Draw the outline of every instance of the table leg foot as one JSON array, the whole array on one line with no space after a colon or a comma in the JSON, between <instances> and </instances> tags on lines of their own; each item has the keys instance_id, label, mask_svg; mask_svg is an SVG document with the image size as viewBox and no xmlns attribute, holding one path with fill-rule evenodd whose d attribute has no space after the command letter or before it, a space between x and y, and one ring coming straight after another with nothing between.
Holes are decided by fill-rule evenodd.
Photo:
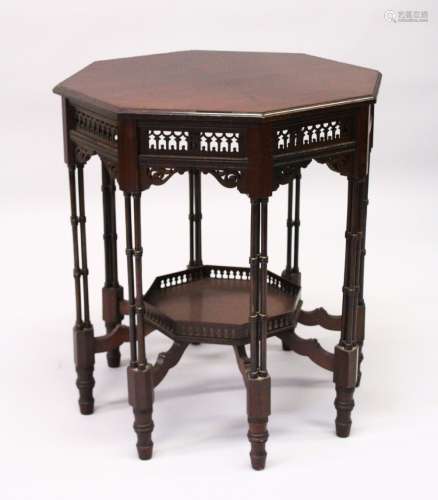
<instances>
[{"instance_id":1,"label":"table leg foot","mask_svg":"<svg viewBox=\"0 0 438 500\"><path fill-rule=\"evenodd\" d=\"M92 392L95 382L93 376L93 369L83 369L79 368L81 369L77 369L77 379L76 384L80 394L79 399L79 407L81 415L89 415L93 413L94 409L94 400Z\"/></svg>"},{"instance_id":2,"label":"table leg foot","mask_svg":"<svg viewBox=\"0 0 438 500\"><path fill-rule=\"evenodd\" d=\"M93 329L90 325L89 327L74 327L75 362L77 375L76 384L79 391L79 407L81 414L88 415L93 413L94 407L93 389L95 382L93 375L94 368Z\"/></svg>"},{"instance_id":3,"label":"table leg foot","mask_svg":"<svg viewBox=\"0 0 438 500\"><path fill-rule=\"evenodd\" d=\"M354 392L354 388L343 388L337 387L336 390L337 395L335 401L335 407L337 411L336 424L336 433L338 437L344 438L349 436L351 428L352 422L351 417L351 413L354 407L354 401L353 396Z\"/></svg>"},{"instance_id":4,"label":"table leg foot","mask_svg":"<svg viewBox=\"0 0 438 500\"><path fill-rule=\"evenodd\" d=\"M336 397L334 404L337 411L336 422L336 434L340 437L349 437L352 422L351 419L351 413L354 407L354 401L353 396L357 381L357 371L359 355L359 350L358 346L348 346L338 345L335 347L334 372L334 379L336 390Z\"/></svg>"},{"instance_id":5,"label":"table leg foot","mask_svg":"<svg viewBox=\"0 0 438 500\"><path fill-rule=\"evenodd\" d=\"M153 448L153 444L151 436L154 426L152 419L152 412L138 411L134 411L135 421L133 426L135 431L137 435L137 443L136 445L139 459L144 460L148 460L152 458Z\"/></svg>"},{"instance_id":6,"label":"table leg foot","mask_svg":"<svg viewBox=\"0 0 438 500\"><path fill-rule=\"evenodd\" d=\"M112 368L116 368L120 366L121 356L120 350L118 347L107 352L107 355L106 355L108 367Z\"/></svg>"},{"instance_id":7,"label":"table leg foot","mask_svg":"<svg viewBox=\"0 0 438 500\"><path fill-rule=\"evenodd\" d=\"M252 468L256 470L261 470L265 468L267 454L265 446L269 436L267 429L268 419L270 412L270 377L267 375L254 378L247 378L246 382L247 392L247 409L249 429L248 434L248 438L251 445L250 456Z\"/></svg>"},{"instance_id":8,"label":"table leg foot","mask_svg":"<svg viewBox=\"0 0 438 500\"><path fill-rule=\"evenodd\" d=\"M250 456L252 468L255 470L261 470L265 468L267 454L265 447L269 435L267 429L268 418L265 419L254 421L249 420L249 427L248 438L251 444Z\"/></svg>"},{"instance_id":9,"label":"table leg foot","mask_svg":"<svg viewBox=\"0 0 438 500\"><path fill-rule=\"evenodd\" d=\"M153 398L153 387L152 366L147 364L144 369L128 367L128 382L129 404L133 407L134 419L134 423L133 427L137 435L137 446L138 457L142 460L147 460L152 457L153 445L151 436L154 426L152 418Z\"/></svg>"}]
</instances>

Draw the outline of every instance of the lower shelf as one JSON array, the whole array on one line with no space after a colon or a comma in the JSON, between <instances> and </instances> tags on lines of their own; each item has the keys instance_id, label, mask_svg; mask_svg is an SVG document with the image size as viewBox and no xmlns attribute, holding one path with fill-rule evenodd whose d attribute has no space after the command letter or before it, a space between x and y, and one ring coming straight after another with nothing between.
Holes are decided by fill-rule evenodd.
<instances>
[{"instance_id":1,"label":"lower shelf","mask_svg":"<svg viewBox=\"0 0 438 500\"><path fill-rule=\"evenodd\" d=\"M215 343L242 344L250 342L248 321L250 297L250 276L248 268L217 266L203 266L163 276L157 277L144 297L146 319L164 333L175 339ZM271 272L267 274L267 313L268 335L274 335L295 326L301 304L299 287Z\"/></svg>"}]
</instances>

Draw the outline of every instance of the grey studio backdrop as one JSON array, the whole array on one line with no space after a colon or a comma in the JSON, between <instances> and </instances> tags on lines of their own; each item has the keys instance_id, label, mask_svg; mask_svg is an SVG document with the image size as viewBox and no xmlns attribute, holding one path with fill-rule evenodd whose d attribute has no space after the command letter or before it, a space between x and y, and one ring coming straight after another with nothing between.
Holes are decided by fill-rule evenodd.
<instances>
[{"instance_id":1,"label":"grey studio backdrop","mask_svg":"<svg viewBox=\"0 0 438 500\"><path fill-rule=\"evenodd\" d=\"M438 407L435 345L437 292L437 138L438 72L435 62L438 33L433 2L369 2L360 6L346 2L222 2L218 5L202 2L78 2L71 5L55 2L3 2L0 34L2 46L0 203L2 242L0 246L2 325L0 366L2 451L0 460L4 499L118 497L135 494L187 498L284 498L299 494L367 498L372 494L432 498ZM126 363L129 350L122 348L123 368L108 370L103 354L96 358L96 413L89 418L78 415L71 333L74 317L71 234L69 222L67 173L62 156L61 102L50 90L57 82L94 60L195 48L231 50L301 52L377 69L384 75L375 113L375 138L371 161L365 289L367 308L367 325L362 386L356 391L352 433L347 441L334 436L334 388L329 374L293 353L282 352L279 341L269 341L268 364L273 383L267 470L259 475L248 468L244 388L230 349L213 346L192 347L157 391L154 409L155 458L146 464L136 460L131 410L126 399ZM321 305L334 314L341 310L347 184L343 178L314 162L302 173L301 262L304 306L308 309ZM183 268L188 262L188 177L175 176L165 187L152 188L143 196L143 232L160 235L153 242L145 236L144 286L157 275ZM246 265L249 252L249 199L203 176L203 230L205 263ZM96 333L102 334L100 291L103 281L100 163L93 157L86 169L91 311ZM270 201L269 259L272 270L282 271L285 261L286 187ZM299 334L318 338L330 350L338 341L335 333L300 326ZM155 333L148 338L151 360L170 344L165 337ZM120 280L125 284L124 229L119 215ZM425 22L405 21L405 12L428 12ZM225 204L228 216L221 215Z\"/></svg>"}]
</instances>

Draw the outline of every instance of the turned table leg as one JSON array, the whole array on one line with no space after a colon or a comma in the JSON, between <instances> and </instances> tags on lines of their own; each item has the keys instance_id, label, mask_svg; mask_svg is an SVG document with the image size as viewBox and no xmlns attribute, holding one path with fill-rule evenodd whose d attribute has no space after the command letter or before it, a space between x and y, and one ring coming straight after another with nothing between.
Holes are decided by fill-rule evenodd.
<instances>
[{"instance_id":1,"label":"turned table leg","mask_svg":"<svg viewBox=\"0 0 438 500\"><path fill-rule=\"evenodd\" d=\"M201 202L201 173L198 171L189 171L189 216L190 238L190 258L188 268L203 266L202 257L202 238L201 225L202 221Z\"/></svg>"},{"instance_id":2,"label":"turned table leg","mask_svg":"<svg viewBox=\"0 0 438 500\"><path fill-rule=\"evenodd\" d=\"M368 195L369 176L367 175L363 185L361 202L362 232L363 236L361 240L360 256L359 279L359 293L357 313L357 340L359 347L359 357L357 386L359 386L361 378L361 366L363 359L363 346L365 335L365 317L366 308L364 298L364 268L366 251L365 247L366 235L366 223L367 217Z\"/></svg>"},{"instance_id":3,"label":"turned table leg","mask_svg":"<svg viewBox=\"0 0 438 500\"><path fill-rule=\"evenodd\" d=\"M189 170L189 224L190 230L189 234L190 242L190 259L187 267L188 269L203 265L202 258L202 219L201 196L201 173L198 171ZM200 342L192 342L192 345L200 345Z\"/></svg>"},{"instance_id":4,"label":"turned table leg","mask_svg":"<svg viewBox=\"0 0 438 500\"><path fill-rule=\"evenodd\" d=\"M267 283L267 199L258 200L251 200L251 234L250 257L250 336L251 342L250 363L246 381L247 397L247 409L249 429L248 438L251 444L250 457L253 469L260 470L265 467L266 457L265 444L268 438L267 424L270 411L270 378L267 371L266 353L267 327L266 305Z\"/></svg>"},{"instance_id":5,"label":"turned table leg","mask_svg":"<svg viewBox=\"0 0 438 500\"><path fill-rule=\"evenodd\" d=\"M143 251L141 241L141 192L125 193L126 239L126 246L128 277L130 334L130 351L131 357L128 369L128 385L129 403L133 407L134 417L134 429L137 435L137 451L140 459L144 460L152 458L153 443L151 437L154 426L152 418L153 399L154 395L153 390L152 366L147 362L144 334L144 308L142 282L142 255ZM134 238L134 247L132 235L132 202L133 200Z\"/></svg>"},{"instance_id":6,"label":"turned table leg","mask_svg":"<svg viewBox=\"0 0 438 500\"><path fill-rule=\"evenodd\" d=\"M79 390L79 406L81 413L85 415L93 413L94 405L93 393L94 381L93 374L95 357L94 352L94 335L92 325L90 321L88 287L87 249L86 244L86 222L84 192L83 164L73 162L68 164L71 208L71 221L73 241L74 269L76 308L76 322L73 330L74 340L74 353L77 376L76 384Z\"/></svg>"},{"instance_id":7,"label":"turned table leg","mask_svg":"<svg viewBox=\"0 0 438 500\"><path fill-rule=\"evenodd\" d=\"M287 228L287 246L286 267L282 273L282 277L299 286L301 285L301 274L299 268L299 238L300 216L300 191L301 175L300 173L288 182L288 205ZM282 339L282 347L285 352L291 350L287 342Z\"/></svg>"},{"instance_id":8,"label":"turned table leg","mask_svg":"<svg viewBox=\"0 0 438 500\"><path fill-rule=\"evenodd\" d=\"M338 436L345 437L349 435L351 427L351 413L354 407L353 395L358 379L358 372L360 341L360 318L359 311L361 256L364 245L364 231L365 217L363 213L364 206L363 202L367 184L367 177L358 178L348 177L348 201L346 239L345 266L343 293L342 322L341 339L339 344L335 349L334 380L336 387L336 393L335 406L337 411L336 424L336 432Z\"/></svg>"},{"instance_id":9,"label":"turned table leg","mask_svg":"<svg viewBox=\"0 0 438 500\"><path fill-rule=\"evenodd\" d=\"M115 193L116 190L115 183L110 174L106 165L102 161L102 191L104 232L103 236L104 242L105 272L105 282L102 291L103 317L107 333L110 333L115 327L121 323L122 317L119 311L119 303L123 295L123 290L118 281L117 244L116 212ZM107 362L109 367L119 367L121 358L119 346L107 352Z\"/></svg>"}]
</instances>

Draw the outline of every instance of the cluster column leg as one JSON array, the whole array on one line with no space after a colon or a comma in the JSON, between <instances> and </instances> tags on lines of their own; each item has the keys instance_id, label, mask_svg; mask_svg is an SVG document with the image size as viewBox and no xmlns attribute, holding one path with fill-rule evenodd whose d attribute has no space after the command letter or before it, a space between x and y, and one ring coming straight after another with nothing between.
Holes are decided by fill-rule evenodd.
<instances>
[{"instance_id":1,"label":"cluster column leg","mask_svg":"<svg viewBox=\"0 0 438 500\"><path fill-rule=\"evenodd\" d=\"M202 256L202 219L201 196L201 174L199 171L189 170L189 225L190 229L189 233L190 243L190 258L188 266L188 269L203 265ZM192 342L192 345L200 345L200 342Z\"/></svg>"},{"instance_id":2,"label":"cluster column leg","mask_svg":"<svg viewBox=\"0 0 438 500\"><path fill-rule=\"evenodd\" d=\"M300 217L300 194L301 174L299 173L296 177L290 180L288 184L288 203L287 228L287 243L286 266L281 276L299 286L301 285L301 274L299 268L299 239ZM284 351L290 351L291 349L286 341L282 339L282 347Z\"/></svg>"},{"instance_id":3,"label":"cluster column leg","mask_svg":"<svg viewBox=\"0 0 438 500\"><path fill-rule=\"evenodd\" d=\"M351 413L354 407L354 390L357 384L358 378L359 351L360 347L359 303L361 284L361 270L362 250L364 246L364 238L365 220L363 199L367 188L367 177L358 178L348 177L348 201L346 239L345 266L343 291L342 326L340 343L335 348L334 380L336 389L335 407L337 411L336 424L336 432L339 437L346 437L350 434L351 424Z\"/></svg>"},{"instance_id":4,"label":"cluster column leg","mask_svg":"<svg viewBox=\"0 0 438 500\"><path fill-rule=\"evenodd\" d=\"M94 336L93 327L90 321L88 287L88 272L86 238L86 223L84 189L83 164L72 163L68 165L69 177L71 212L71 221L73 241L74 271L76 310L76 321L73 329L75 366L77 374L76 384L79 391L79 407L82 414L93 414L94 406L93 389L95 382L93 376L95 358L94 351Z\"/></svg>"},{"instance_id":5,"label":"cluster column leg","mask_svg":"<svg viewBox=\"0 0 438 500\"><path fill-rule=\"evenodd\" d=\"M107 333L110 333L122 320L119 310L119 303L123 295L123 290L118 281L117 242L116 212L115 193L115 183L104 164L102 164L102 186L103 218L104 232L103 236L104 242L105 270L105 282L102 291L103 317ZM120 349L117 347L107 352L107 362L109 367L116 367L120 366Z\"/></svg>"},{"instance_id":6,"label":"cluster column leg","mask_svg":"<svg viewBox=\"0 0 438 500\"><path fill-rule=\"evenodd\" d=\"M201 201L201 173L198 171L191 171L189 173L189 214L190 236L190 258L188 268L195 267L203 265L202 258L202 237L201 224L202 220Z\"/></svg>"},{"instance_id":7,"label":"cluster column leg","mask_svg":"<svg viewBox=\"0 0 438 500\"><path fill-rule=\"evenodd\" d=\"M365 246L366 236L366 225L368 201L368 194L369 176L367 175L364 182L361 212L362 216L362 232L363 236L361 242L360 256L359 281L359 293L357 315L357 340L359 347L359 356L358 375L357 386L359 386L361 378L361 365L364 357L363 354L363 346L365 335L365 323L366 309L364 297L364 270L366 250Z\"/></svg>"},{"instance_id":8,"label":"cluster column leg","mask_svg":"<svg viewBox=\"0 0 438 500\"><path fill-rule=\"evenodd\" d=\"M144 334L144 309L142 279L142 256L143 252L141 240L141 192L125 193L125 203L127 252L128 284L129 296L130 342L131 358L128 370L128 385L129 403L133 407L134 417L134 429L137 435L137 451L140 459L144 460L152 458L153 443L151 437L154 426L152 418L153 400L154 396L153 389L152 367L147 361ZM132 217L134 229L134 247L132 233Z\"/></svg>"},{"instance_id":9,"label":"cluster column leg","mask_svg":"<svg viewBox=\"0 0 438 500\"><path fill-rule=\"evenodd\" d=\"M281 276L299 286L301 283L301 274L299 268L299 239L300 217L300 196L301 174L299 174L288 182L288 204L287 229L287 245L286 266Z\"/></svg>"},{"instance_id":10,"label":"cluster column leg","mask_svg":"<svg viewBox=\"0 0 438 500\"><path fill-rule=\"evenodd\" d=\"M251 233L250 256L250 346L251 350L249 368L246 379L247 399L247 410L249 427L248 438L251 444L250 457L253 469L260 470L265 467L266 455L265 445L268 438L267 424L270 413L270 379L267 369L267 324L266 301L267 277L267 199L251 200Z\"/></svg>"}]
</instances>

